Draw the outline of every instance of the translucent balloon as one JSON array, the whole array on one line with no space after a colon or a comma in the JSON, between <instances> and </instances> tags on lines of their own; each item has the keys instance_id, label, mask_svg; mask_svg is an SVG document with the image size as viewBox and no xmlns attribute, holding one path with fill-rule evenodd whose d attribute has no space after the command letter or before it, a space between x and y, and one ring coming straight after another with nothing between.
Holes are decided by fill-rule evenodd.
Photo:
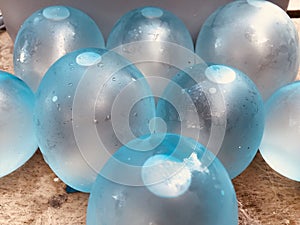
<instances>
[{"instance_id":1,"label":"translucent balloon","mask_svg":"<svg viewBox=\"0 0 300 225\"><path fill-rule=\"evenodd\" d=\"M300 54L299 39L297 31L293 22L283 10L271 2L263 0L236 0L216 10L205 22L198 36L196 47L196 53L205 61L218 64L225 64L237 68L249 76L256 84L264 99L266 99L278 88L294 80L298 71L300 59Z\"/></svg>"},{"instance_id":2,"label":"translucent balloon","mask_svg":"<svg viewBox=\"0 0 300 225\"><path fill-rule=\"evenodd\" d=\"M149 126L155 113L154 101L149 87L141 73L125 59L113 52L101 49L81 49L66 55L52 65L42 80L36 95L35 120L35 127L39 145L46 161L52 169L66 184L80 191L89 192L97 174L111 154L121 146L137 136L150 133Z\"/></svg>"},{"instance_id":3,"label":"translucent balloon","mask_svg":"<svg viewBox=\"0 0 300 225\"><path fill-rule=\"evenodd\" d=\"M87 225L101 224L112 225L147 225L151 224L180 225L184 224L195 225L238 225L238 217L237 202L234 189L226 170L217 158L200 144L192 139L172 134L161 133L153 135L144 139L136 139L119 149L107 163L104 167L93 186L89 200L87 214Z\"/></svg>"},{"instance_id":4,"label":"translucent balloon","mask_svg":"<svg viewBox=\"0 0 300 225\"><path fill-rule=\"evenodd\" d=\"M218 156L221 161L227 170L232 179L244 171L253 159L256 154L262 138L264 126L264 110L263 101L255 85L245 74L233 68L222 65L213 65L197 64L176 75L167 87L164 93L158 102L157 107L157 116L162 118L165 121L168 132L176 133L191 137L197 140ZM158 130L163 129L158 126Z\"/></svg>"},{"instance_id":5,"label":"translucent balloon","mask_svg":"<svg viewBox=\"0 0 300 225\"><path fill-rule=\"evenodd\" d=\"M143 7L131 11L124 15L114 26L107 40L107 48L113 50L127 58L137 66L146 77L152 76L169 79L177 73L179 65L183 65L185 67L192 63L191 57L186 57L186 51L194 52L194 47L193 42L189 31L180 19L170 12L160 8L154 7ZM154 79L147 78L148 81L155 95L159 95L161 93L155 93L155 86L161 83Z\"/></svg>"},{"instance_id":6,"label":"translucent balloon","mask_svg":"<svg viewBox=\"0 0 300 225\"><path fill-rule=\"evenodd\" d=\"M297 181L300 181L300 150L299 152L300 144L299 138L300 136L300 101L299 103L300 95L300 82L294 82L276 91L267 101L265 105L266 111L266 120L265 129L261 145L260 146L260 152L267 163L276 171L284 176Z\"/></svg>"},{"instance_id":7,"label":"translucent balloon","mask_svg":"<svg viewBox=\"0 0 300 225\"><path fill-rule=\"evenodd\" d=\"M102 48L105 46L103 37L95 22L86 14L74 8L63 6L51 6L38 10L26 19L19 31L15 41L14 50L14 67L16 75L19 76L35 91L37 90L40 81L50 66L58 59L67 53L80 48L97 47Z\"/></svg>"},{"instance_id":8,"label":"translucent balloon","mask_svg":"<svg viewBox=\"0 0 300 225\"><path fill-rule=\"evenodd\" d=\"M0 145L0 177L7 175L21 166L33 155L37 148L37 142L34 134L33 115L34 102L35 98L34 95L28 86L20 79L6 72L0 71L0 122L1 126Z\"/></svg>"}]
</instances>

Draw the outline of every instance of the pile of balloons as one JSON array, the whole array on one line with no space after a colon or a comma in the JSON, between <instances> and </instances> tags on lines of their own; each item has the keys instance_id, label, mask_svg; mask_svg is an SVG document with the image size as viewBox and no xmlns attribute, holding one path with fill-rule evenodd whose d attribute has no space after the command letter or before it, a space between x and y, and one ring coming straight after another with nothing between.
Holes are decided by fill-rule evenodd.
<instances>
[{"instance_id":1,"label":"pile of balloons","mask_svg":"<svg viewBox=\"0 0 300 225\"><path fill-rule=\"evenodd\" d=\"M288 178L299 181L300 142L296 139L300 133L300 83L294 82L299 68L300 56L299 38L293 23L284 11L270 2L261 0L236 0L220 8L207 19L199 33L194 50L194 41L182 21L169 11L155 7L143 7L128 12L114 26L106 42L94 21L82 11L66 6L52 6L38 10L26 20L18 32L14 49L14 62L15 74L22 79L0 71L0 108L1 122L0 177L7 175L25 163L39 147L45 160L57 176L68 185L77 190L91 193L87 213L87 224L153 225L200 224L210 225L221 224L238 225L238 209L234 188L230 180L242 173L252 161L259 148L266 162L277 171Z\"/></svg>"}]
</instances>

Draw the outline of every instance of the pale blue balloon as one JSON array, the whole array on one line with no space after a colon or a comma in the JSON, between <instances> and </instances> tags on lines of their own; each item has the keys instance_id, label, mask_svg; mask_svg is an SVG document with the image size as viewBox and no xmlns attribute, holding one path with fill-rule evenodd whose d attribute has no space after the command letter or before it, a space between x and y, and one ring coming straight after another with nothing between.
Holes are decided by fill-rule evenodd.
<instances>
[{"instance_id":1,"label":"pale blue balloon","mask_svg":"<svg viewBox=\"0 0 300 225\"><path fill-rule=\"evenodd\" d=\"M169 84L157 104L157 116L160 117L165 121L168 132L180 134L196 139L214 153L224 165L232 179L242 173L248 166L251 162L256 154L262 138L264 127L264 107L262 98L254 83L244 74L239 70L223 65L215 65L197 64L176 75ZM164 129L160 127L156 129Z\"/></svg>"},{"instance_id":2,"label":"pale blue balloon","mask_svg":"<svg viewBox=\"0 0 300 225\"><path fill-rule=\"evenodd\" d=\"M163 86L165 82L163 81L170 79L178 72L178 68L183 68L188 66L194 61L194 44L190 33L183 22L175 15L168 11L158 7L147 6L135 9L130 11L120 18L111 31L107 40L107 48L117 52L128 59L139 68L149 83L155 96L159 96L161 87L157 86Z\"/></svg>"},{"instance_id":3,"label":"pale blue balloon","mask_svg":"<svg viewBox=\"0 0 300 225\"><path fill-rule=\"evenodd\" d=\"M171 42L187 48L193 50L193 42L190 34L188 30L184 24L177 16L170 12L161 8L157 7L149 7L143 7L132 10L127 13L120 18L113 28L108 38L107 43L107 48L112 49L120 45L132 42L141 41Z\"/></svg>"},{"instance_id":4,"label":"pale blue balloon","mask_svg":"<svg viewBox=\"0 0 300 225\"><path fill-rule=\"evenodd\" d=\"M261 145L260 146L260 152L265 160L275 171L288 178L293 180L300 181L300 143L299 139L300 135L300 83L299 81L287 85L277 90L267 101L265 105L266 120L265 129Z\"/></svg>"},{"instance_id":5,"label":"pale blue balloon","mask_svg":"<svg viewBox=\"0 0 300 225\"><path fill-rule=\"evenodd\" d=\"M153 224L176 225L188 224L193 225L238 225L238 211L236 195L230 179L225 169L219 160L203 146L192 139L173 134L160 133L140 139L136 139L119 149L107 163L98 177L92 189L88 204L87 225L146 225Z\"/></svg>"},{"instance_id":6,"label":"pale blue balloon","mask_svg":"<svg viewBox=\"0 0 300 225\"><path fill-rule=\"evenodd\" d=\"M33 91L36 91L42 78L48 69L54 62L67 53L82 48L94 47L103 48L105 45L104 40L101 32L95 22L90 17L80 10L66 6L51 6L38 10L26 19L18 32L14 46L14 67L16 75L20 77L31 87Z\"/></svg>"},{"instance_id":7,"label":"pale blue balloon","mask_svg":"<svg viewBox=\"0 0 300 225\"><path fill-rule=\"evenodd\" d=\"M35 128L39 146L44 158L51 168L66 184L79 191L89 192L98 173L111 154L125 143L136 137L150 133L149 124L155 113L154 101L149 87L142 74L129 62L117 54L103 49L88 48L75 51L64 56L51 66L43 79L36 94L35 121Z\"/></svg>"},{"instance_id":8,"label":"pale blue balloon","mask_svg":"<svg viewBox=\"0 0 300 225\"><path fill-rule=\"evenodd\" d=\"M275 90L295 80L298 72L300 60L300 49L298 33L294 23L284 10L271 2L263 0L235 0L221 7L211 14L204 23L198 36L196 44L196 53L205 61L209 63L222 64L228 65L237 68L249 76L257 86L265 101Z\"/></svg>"},{"instance_id":9,"label":"pale blue balloon","mask_svg":"<svg viewBox=\"0 0 300 225\"><path fill-rule=\"evenodd\" d=\"M0 178L12 172L21 166L33 155L37 148L37 143L34 132L33 117L33 112L35 97L33 93L27 85L20 79L6 72L0 71L0 122L1 126L0 131L1 132L0 139Z\"/></svg>"}]
</instances>

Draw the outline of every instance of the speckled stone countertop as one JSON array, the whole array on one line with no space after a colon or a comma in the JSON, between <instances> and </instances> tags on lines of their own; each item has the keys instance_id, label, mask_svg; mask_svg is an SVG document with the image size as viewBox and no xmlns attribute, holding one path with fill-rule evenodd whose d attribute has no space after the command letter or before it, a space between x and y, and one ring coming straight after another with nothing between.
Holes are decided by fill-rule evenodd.
<instances>
[{"instance_id":1,"label":"speckled stone countertop","mask_svg":"<svg viewBox=\"0 0 300 225\"><path fill-rule=\"evenodd\" d=\"M0 225L19 225L23 224L48 225L85 224L86 210L89 195L84 193L79 193L67 194L65 191L65 186L53 173L44 161L39 150L26 164L12 174L0 179ZM237 194L239 205L239 225L300 225L300 182L291 181L274 172L263 160L259 152L251 165L239 176L233 181ZM13 73L12 58L13 44L6 31L0 34L0 69ZM300 19L293 19L299 31L300 31ZM300 70L298 76L300 79Z\"/></svg>"}]
</instances>

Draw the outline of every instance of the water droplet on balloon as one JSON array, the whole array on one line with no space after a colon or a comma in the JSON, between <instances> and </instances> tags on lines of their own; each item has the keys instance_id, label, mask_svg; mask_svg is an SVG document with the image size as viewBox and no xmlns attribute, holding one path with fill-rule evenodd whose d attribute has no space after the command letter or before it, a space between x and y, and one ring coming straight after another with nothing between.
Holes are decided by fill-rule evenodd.
<instances>
[{"instance_id":1,"label":"water droplet on balloon","mask_svg":"<svg viewBox=\"0 0 300 225\"><path fill-rule=\"evenodd\" d=\"M52 101L55 102L59 99L58 98L57 96L53 96Z\"/></svg>"}]
</instances>

